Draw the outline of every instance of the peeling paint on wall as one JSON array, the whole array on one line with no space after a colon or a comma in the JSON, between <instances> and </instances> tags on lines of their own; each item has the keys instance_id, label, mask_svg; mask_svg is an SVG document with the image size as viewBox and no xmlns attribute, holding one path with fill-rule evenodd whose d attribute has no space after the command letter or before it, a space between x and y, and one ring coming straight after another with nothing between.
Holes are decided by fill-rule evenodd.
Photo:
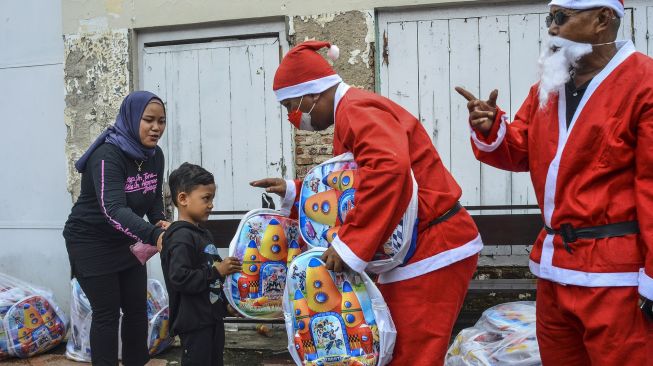
<instances>
[{"instance_id":1,"label":"peeling paint on wall","mask_svg":"<svg viewBox=\"0 0 653 366\"><path fill-rule=\"evenodd\" d=\"M129 92L130 81L129 64L129 35L127 30L115 30L98 33L83 33L65 36L64 75L66 108L64 114L64 120L67 127L66 150L68 165L68 176L67 187L74 201L79 196L81 175L74 170L74 163L84 152L90 144L109 124L113 123L122 100Z\"/></svg>"},{"instance_id":2,"label":"peeling paint on wall","mask_svg":"<svg viewBox=\"0 0 653 366\"><path fill-rule=\"evenodd\" d=\"M374 90L374 67L373 54L375 33L373 11L351 11L342 13L326 14L290 18L289 25L293 30L295 43L311 39L327 41L340 47L341 57L332 65L346 83L363 89ZM295 155L296 173L297 177L303 177L311 167L332 157L333 127L325 131L315 132L295 131Z\"/></svg>"}]
</instances>

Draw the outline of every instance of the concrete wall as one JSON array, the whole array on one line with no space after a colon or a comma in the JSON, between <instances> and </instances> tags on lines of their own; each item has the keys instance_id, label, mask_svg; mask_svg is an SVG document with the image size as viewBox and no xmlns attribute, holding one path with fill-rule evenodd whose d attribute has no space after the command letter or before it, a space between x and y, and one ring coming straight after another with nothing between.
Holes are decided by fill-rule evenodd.
<instances>
[{"instance_id":1,"label":"concrete wall","mask_svg":"<svg viewBox=\"0 0 653 366\"><path fill-rule=\"evenodd\" d=\"M21 0L0 0L0 109L2 113L2 133L0 137L0 169L2 173L0 184L0 271L4 273L52 290L61 308L68 312L70 273L65 245L61 232L73 202L66 190L66 161L64 153L65 129L63 114L64 107L63 82L63 44L61 36L61 1Z\"/></svg>"},{"instance_id":2,"label":"concrete wall","mask_svg":"<svg viewBox=\"0 0 653 366\"><path fill-rule=\"evenodd\" d=\"M125 30L107 30L100 32L64 35L65 56L64 61L65 104L65 125L67 126L66 151L68 166L68 179L67 188L75 200L79 194L81 175L74 168L74 163L85 151L89 145L108 125L113 123L122 100L130 92L129 49L129 32Z\"/></svg>"},{"instance_id":3,"label":"concrete wall","mask_svg":"<svg viewBox=\"0 0 653 366\"><path fill-rule=\"evenodd\" d=\"M314 16L296 16L291 18L289 23L290 29L291 46L310 39L328 40L340 48L340 56L333 66L347 84L373 91L374 87L374 38L375 32L373 11L368 11L352 11L348 12ZM295 151L296 175L302 179L311 167L324 161L333 156L332 146L333 134L333 126L325 131L319 132L308 132L295 130Z\"/></svg>"}]
</instances>

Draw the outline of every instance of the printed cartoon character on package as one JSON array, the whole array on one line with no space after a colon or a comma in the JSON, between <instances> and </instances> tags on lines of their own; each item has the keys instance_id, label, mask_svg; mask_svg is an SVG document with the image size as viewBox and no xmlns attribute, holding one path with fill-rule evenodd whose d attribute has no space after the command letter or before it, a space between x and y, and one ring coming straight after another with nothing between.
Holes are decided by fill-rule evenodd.
<instances>
[{"instance_id":1,"label":"printed cartoon character on package","mask_svg":"<svg viewBox=\"0 0 653 366\"><path fill-rule=\"evenodd\" d=\"M383 365L390 361L396 333L389 311L380 293L366 273L358 274L351 272L335 273L328 270L320 258L325 248L316 248L297 257L292 263L284 296L284 310L289 343L289 351L298 365Z\"/></svg>"},{"instance_id":2,"label":"printed cartoon character on package","mask_svg":"<svg viewBox=\"0 0 653 366\"><path fill-rule=\"evenodd\" d=\"M65 315L53 300L53 296L50 291L38 288L9 276L0 274L0 359L11 357L27 358L46 351L58 345L64 338L66 334L68 323Z\"/></svg>"},{"instance_id":3,"label":"printed cartoon character on package","mask_svg":"<svg viewBox=\"0 0 653 366\"><path fill-rule=\"evenodd\" d=\"M335 157L315 167L308 172L302 184L298 206L300 231L303 239L311 247L328 247L336 237L347 216L356 206L356 191L360 185L360 175L354 157L350 152ZM399 224L388 239L379 249L367 266L367 270L374 273L383 273L409 260L415 250L417 234L417 228L418 186L413 177L413 193L409 204Z\"/></svg>"},{"instance_id":4,"label":"printed cartoon character on package","mask_svg":"<svg viewBox=\"0 0 653 366\"><path fill-rule=\"evenodd\" d=\"M254 319L280 319L283 315L281 303L287 276L287 269L290 262L302 252L300 241L297 221L283 216L277 211L269 209L259 209L248 212L242 219L236 234L230 245L229 255L242 260L242 272L227 276L225 288L225 293L231 305L246 317Z\"/></svg>"}]
</instances>

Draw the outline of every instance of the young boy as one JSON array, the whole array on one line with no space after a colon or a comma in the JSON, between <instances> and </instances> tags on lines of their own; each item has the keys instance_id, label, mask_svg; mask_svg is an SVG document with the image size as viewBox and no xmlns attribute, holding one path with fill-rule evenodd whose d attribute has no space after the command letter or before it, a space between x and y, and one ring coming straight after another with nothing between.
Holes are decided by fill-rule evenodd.
<instances>
[{"instance_id":1,"label":"young boy","mask_svg":"<svg viewBox=\"0 0 653 366\"><path fill-rule=\"evenodd\" d=\"M171 225L164 234L161 260L164 277L170 300L170 329L171 335L179 334L183 350L181 366L192 366L223 365L224 331L223 317L225 316L227 302L222 287L225 276L241 271L241 264L236 257L221 259L209 231L200 227L199 224L206 222L213 205L216 188L213 175L200 166L184 163L169 176L169 183L173 202L178 209L178 220Z\"/></svg>"}]
</instances>

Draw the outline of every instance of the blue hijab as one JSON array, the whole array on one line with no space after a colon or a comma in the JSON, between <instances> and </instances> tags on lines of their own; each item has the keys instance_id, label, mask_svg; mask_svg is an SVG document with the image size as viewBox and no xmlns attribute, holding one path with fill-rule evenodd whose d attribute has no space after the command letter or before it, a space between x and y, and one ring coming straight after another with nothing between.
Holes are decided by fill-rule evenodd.
<instances>
[{"instance_id":1,"label":"blue hijab","mask_svg":"<svg viewBox=\"0 0 653 366\"><path fill-rule=\"evenodd\" d=\"M154 99L159 100L163 106L162 100L153 93L146 91L136 91L131 93L124 99L122 103L114 125L108 127L91 145L75 164L77 171L81 173L85 171L87 162L92 153L101 145L106 142L114 145L118 147L129 157L135 160L144 161L155 154L155 148L148 148L142 145L139 132L141 119L147 105Z\"/></svg>"}]
</instances>

